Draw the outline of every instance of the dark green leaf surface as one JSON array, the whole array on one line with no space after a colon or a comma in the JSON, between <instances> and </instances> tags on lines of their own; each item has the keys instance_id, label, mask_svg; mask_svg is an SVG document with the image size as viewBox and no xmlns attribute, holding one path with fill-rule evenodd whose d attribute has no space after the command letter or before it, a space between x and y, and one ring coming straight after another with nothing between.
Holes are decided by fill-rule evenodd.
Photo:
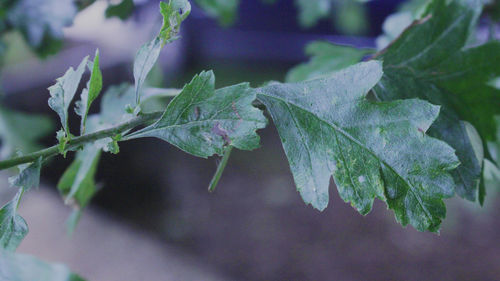
<instances>
[{"instance_id":1,"label":"dark green leaf surface","mask_svg":"<svg viewBox=\"0 0 500 281\"><path fill-rule=\"evenodd\" d=\"M70 134L68 124L68 109L70 104L74 97L79 85L82 76L85 70L88 60L88 56L83 59L83 60L75 71L71 66L62 77L58 78L56 84L50 87L49 88L50 96L48 103L51 108L58 114L63 128L67 136L71 135Z\"/></svg>"},{"instance_id":2,"label":"dark green leaf surface","mask_svg":"<svg viewBox=\"0 0 500 281\"><path fill-rule=\"evenodd\" d=\"M125 20L131 16L134 10L135 5L133 0L122 0L119 4L113 5L109 5L107 9L106 10L105 14L107 18L116 17L120 18L121 20Z\"/></svg>"},{"instance_id":3,"label":"dark green leaf surface","mask_svg":"<svg viewBox=\"0 0 500 281\"><path fill-rule=\"evenodd\" d=\"M13 111L0 106L0 138L1 142L0 151L0 159L14 155L16 151L20 151L25 154L40 149L41 147L36 141L42 137L52 132L53 127L50 119L44 116L33 114L29 114Z\"/></svg>"},{"instance_id":4,"label":"dark green leaf surface","mask_svg":"<svg viewBox=\"0 0 500 281\"><path fill-rule=\"evenodd\" d=\"M251 150L257 148L259 144L259 137L255 131L266 126L266 120L261 111L253 107L252 103L255 99L255 91L249 88L247 83L241 84L220 89L215 91L214 86L215 78L211 71L201 73L193 78L191 82L184 87L181 93L174 98L168 106L161 118L154 124L128 136L128 139L144 137L155 137L167 141L185 151L198 157L208 157L215 154L222 155L228 145L245 150Z\"/></svg>"},{"instance_id":5,"label":"dark green leaf surface","mask_svg":"<svg viewBox=\"0 0 500 281\"><path fill-rule=\"evenodd\" d=\"M305 202L320 210L327 207L329 180L332 174L340 195L346 202L350 202L360 213L365 214L370 211L375 197L387 202L389 208L394 210L397 220L404 225L409 223L421 231L427 230L436 231L445 215L445 206L442 199L453 195L454 191L453 180L447 171L456 167L458 162L453 149L441 141L428 137L425 133L439 113L439 107L417 99L403 101L385 102L372 102L367 100L365 95L379 80L382 75L382 64L376 61L358 64L336 73L326 79L318 79L300 83L283 84L277 83L259 89L257 97L268 109L279 132L297 187Z\"/></svg>"},{"instance_id":6,"label":"dark green leaf surface","mask_svg":"<svg viewBox=\"0 0 500 281\"><path fill-rule=\"evenodd\" d=\"M493 115L500 113L500 91L485 84L494 77L500 75L500 42L491 42L472 48L466 48L471 28L475 23L480 12L480 5L473 1L453 1L448 4L443 0L435 0L430 3L421 20L415 22L400 35L399 39L394 42L383 52L384 68L384 76L374 91L378 98L384 100L392 100L404 98L421 98L443 107L441 114L429 131L430 135L445 141L451 145L456 151L461 163L457 170L453 172L457 193L461 196L470 200L475 200L480 179L482 158L482 153L477 153L473 147L475 130L483 140L494 140L496 130ZM463 120L469 122L475 129L468 130Z\"/></svg>"},{"instance_id":7,"label":"dark green leaf surface","mask_svg":"<svg viewBox=\"0 0 500 281\"><path fill-rule=\"evenodd\" d=\"M84 281L82 278L70 272L70 271L66 266L59 264L50 264L31 256L20 254L3 251L0 251L0 280L11 281Z\"/></svg>"},{"instance_id":8,"label":"dark green leaf surface","mask_svg":"<svg viewBox=\"0 0 500 281\"><path fill-rule=\"evenodd\" d=\"M365 49L357 49L352 47L337 45L324 41L316 41L307 45L306 50L306 54L311 57L310 61L299 65L290 70L287 75L286 80L288 82L295 82L304 81L312 79L326 77L339 70L360 62L363 57L371 52L371 50Z\"/></svg>"},{"instance_id":9,"label":"dark green leaf surface","mask_svg":"<svg viewBox=\"0 0 500 281\"><path fill-rule=\"evenodd\" d=\"M90 107L93 102L98 96L102 88L102 73L99 66L99 52L100 51L96 50L95 56L93 62L89 62L88 66L91 73L90 78L87 84L87 88L84 89L81 94L81 100L77 102L76 107L76 113L81 116L81 120L80 133L82 136L85 132L85 128L87 117Z\"/></svg>"},{"instance_id":10,"label":"dark green leaf surface","mask_svg":"<svg viewBox=\"0 0 500 281\"><path fill-rule=\"evenodd\" d=\"M15 251L28 232L28 227L25 221L21 216L17 214L17 208L23 192L22 190L19 190L15 197L13 199L0 209L0 248L7 251ZM1 278L1 272L0 275Z\"/></svg>"}]
</instances>

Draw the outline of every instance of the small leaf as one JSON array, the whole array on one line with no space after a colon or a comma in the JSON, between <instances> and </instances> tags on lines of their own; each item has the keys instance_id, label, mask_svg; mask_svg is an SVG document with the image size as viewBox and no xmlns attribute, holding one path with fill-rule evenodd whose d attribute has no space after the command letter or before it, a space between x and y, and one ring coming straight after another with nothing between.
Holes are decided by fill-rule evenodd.
<instances>
[{"instance_id":1,"label":"small leaf","mask_svg":"<svg viewBox=\"0 0 500 281\"><path fill-rule=\"evenodd\" d=\"M163 24L158 36L153 39L152 41L145 44L140 48L136 55L133 72L134 74L135 85L136 105L140 105L140 90L148 74L155 64L159 56L161 50L166 43L176 40L182 21L190 14L191 8L190 3L186 0L170 0L168 4L164 2L160 2L160 11L163 17Z\"/></svg>"},{"instance_id":2,"label":"small leaf","mask_svg":"<svg viewBox=\"0 0 500 281\"><path fill-rule=\"evenodd\" d=\"M409 223L419 230L437 231L441 222L445 215L445 206L442 199L454 195L454 183L447 171L457 167L458 161L453 150L443 142L429 137L424 134L438 115L440 108L420 100L411 100L388 102L374 102L367 100L366 95L371 88L376 85L382 75L382 67L380 62L373 61L355 65L334 74L327 78L287 84L274 83L258 90L257 98L265 105L272 117L280 135L297 187L305 202L320 210L327 207L329 179L332 173L340 195L346 202L350 202L360 213L365 214L370 211L375 197L387 202L389 208L394 210L397 220L404 225Z\"/></svg>"},{"instance_id":3,"label":"small leaf","mask_svg":"<svg viewBox=\"0 0 500 281\"><path fill-rule=\"evenodd\" d=\"M59 115L64 132L66 136L70 135L68 124L68 109L70 104L73 99L79 85L82 76L85 70L86 65L88 60L88 56L83 59L83 60L75 71L71 66L65 74L61 77L57 79L57 83L48 88L51 96L49 99L49 106Z\"/></svg>"},{"instance_id":4,"label":"small leaf","mask_svg":"<svg viewBox=\"0 0 500 281\"><path fill-rule=\"evenodd\" d=\"M66 266L59 264L49 264L31 256L3 251L0 251L0 272L2 280L15 281L31 281L35 280L40 281L84 281L82 278L70 272L70 271Z\"/></svg>"},{"instance_id":5,"label":"small leaf","mask_svg":"<svg viewBox=\"0 0 500 281\"><path fill-rule=\"evenodd\" d=\"M20 171L18 175L14 177L9 177L9 182L12 186L20 188L27 191L33 188L37 188L39 186L40 178L40 173L42 165L42 157L37 159L37 160L30 164L20 165Z\"/></svg>"},{"instance_id":6,"label":"small leaf","mask_svg":"<svg viewBox=\"0 0 500 281\"><path fill-rule=\"evenodd\" d=\"M286 79L287 82L295 82L304 81L317 78L323 78L328 76L337 71L352 65L361 61L364 56L372 52L372 50L366 49L358 49L346 46L337 45L323 41L316 41L307 45L306 50L306 54L312 58L308 63L301 64L291 69L288 73Z\"/></svg>"},{"instance_id":7,"label":"small leaf","mask_svg":"<svg viewBox=\"0 0 500 281\"><path fill-rule=\"evenodd\" d=\"M255 131L266 126L266 120L261 111L253 107L252 103L255 99L255 92L246 83L220 89L215 92L214 87L215 79L212 71L201 73L193 78L191 82L184 87L181 93L171 101L161 118L156 123L130 135L124 137L124 139L131 139L143 137L155 137L166 141L193 155L206 158L215 154L222 155L225 151L226 147L230 145L243 150L251 150L257 148L259 144L259 137Z\"/></svg>"},{"instance_id":8,"label":"small leaf","mask_svg":"<svg viewBox=\"0 0 500 281\"><path fill-rule=\"evenodd\" d=\"M77 114L81 116L81 120L80 133L82 136L85 132L85 127L89 110L92 103L98 96L102 88L102 75L101 71L99 67L99 52L100 51L96 50L94 62L89 62L89 69L91 72L90 78L87 84L87 88L83 90L81 96L81 100L77 104L76 110Z\"/></svg>"},{"instance_id":9,"label":"small leaf","mask_svg":"<svg viewBox=\"0 0 500 281\"><path fill-rule=\"evenodd\" d=\"M0 209L0 247L4 250L11 251L15 251L28 232L28 227L25 221L21 216L17 214L17 208L23 192L21 188L14 198Z\"/></svg>"}]
</instances>

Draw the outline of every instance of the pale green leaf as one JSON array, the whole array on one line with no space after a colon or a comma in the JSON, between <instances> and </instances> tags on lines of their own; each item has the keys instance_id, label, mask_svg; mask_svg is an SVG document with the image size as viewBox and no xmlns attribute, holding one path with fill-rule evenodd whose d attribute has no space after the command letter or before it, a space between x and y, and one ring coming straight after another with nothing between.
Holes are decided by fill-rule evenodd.
<instances>
[{"instance_id":1,"label":"pale green leaf","mask_svg":"<svg viewBox=\"0 0 500 281\"><path fill-rule=\"evenodd\" d=\"M469 122L478 132L482 142L495 140L496 127L493 115L500 113L500 91L486 84L494 77L500 75L500 42L492 42L472 48L466 47L470 34L470 29L474 26L481 11L481 5L476 1L456 1L434 0L428 4L427 9L420 20L416 21L399 36L381 55L384 62L384 77L373 91L380 100L392 100L404 98L422 98L434 104L443 106L441 114L429 131L430 135L445 141L455 149L461 164L452 174L457 185L456 190L459 195L470 200L475 200L480 179L482 158L474 148L470 133L462 120ZM486 156L491 158L487 149L482 148Z\"/></svg>"},{"instance_id":2,"label":"pale green leaf","mask_svg":"<svg viewBox=\"0 0 500 281\"><path fill-rule=\"evenodd\" d=\"M129 139L144 137L155 137L166 141L191 154L201 157L208 157L215 154L222 155L228 145L245 150L251 150L257 148L259 144L259 137L255 131L266 126L266 120L261 111L253 107L252 103L255 99L255 91L249 88L247 83L241 84L220 89L215 91L214 87L215 79L211 71L201 73L193 78L191 82L184 87L181 93L172 100L161 118L156 123L130 135L124 138Z\"/></svg>"},{"instance_id":3,"label":"pale green leaf","mask_svg":"<svg viewBox=\"0 0 500 281\"><path fill-rule=\"evenodd\" d=\"M28 232L28 227L25 221L21 216L17 214L17 208L23 192L22 190L19 190L14 198L0 209L0 248L7 251L15 251ZM1 278L1 272L0 275Z\"/></svg>"},{"instance_id":4,"label":"pale green leaf","mask_svg":"<svg viewBox=\"0 0 500 281\"><path fill-rule=\"evenodd\" d=\"M37 188L39 186L40 178L40 173L42 165L42 156L32 163L28 164L24 164L19 166L20 170L19 175L9 178L9 182L12 186L20 188L27 191L33 188Z\"/></svg>"},{"instance_id":5,"label":"pale green leaf","mask_svg":"<svg viewBox=\"0 0 500 281\"><path fill-rule=\"evenodd\" d=\"M83 60L75 71L71 66L62 77L58 78L56 84L50 87L49 88L50 96L48 103L51 108L58 114L63 128L67 136L70 135L68 123L68 109L70 104L74 97L79 85L82 76L85 70L86 64L87 66L88 56L83 59Z\"/></svg>"},{"instance_id":6,"label":"pale green leaf","mask_svg":"<svg viewBox=\"0 0 500 281\"><path fill-rule=\"evenodd\" d=\"M340 195L346 202L350 202L360 213L365 214L370 212L375 197L387 202L389 208L394 210L397 220L404 225L409 223L421 231L427 230L436 231L445 215L445 206L442 199L454 195L454 186L452 178L447 171L456 167L458 162L453 150L445 143L427 136L425 133L439 113L439 107L417 99L412 100L388 102L374 102L367 100L366 94L379 80L382 75L382 63L374 62L361 63L338 72L327 78L287 84L274 83L258 90L257 98L267 107L279 132L297 187L305 202L320 210L327 207L329 180L332 174Z\"/></svg>"},{"instance_id":7,"label":"pale green leaf","mask_svg":"<svg viewBox=\"0 0 500 281\"><path fill-rule=\"evenodd\" d=\"M295 82L304 81L312 79L326 77L339 70L345 68L361 61L361 59L372 51L368 49L357 49L352 47L337 45L323 41L316 41L307 45L306 50L306 54L311 57L310 61L299 65L291 69L288 73L286 79L287 82Z\"/></svg>"},{"instance_id":8,"label":"pale green leaf","mask_svg":"<svg viewBox=\"0 0 500 281\"><path fill-rule=\"evenodd\" d=\"M85 127L89 110L92 103L99 95L102 88L102 73L99 67L99 52L100 51L96 50L95 56L93 62L89 62L88 66L91 73L90 78L87 84L87 88L83 90L81 96L81 100L77 102L76 106L76 110L77 114L81 116L81 120L80 133L82 136L85 132Z\"/></svg>"},{"instance_id":9,"label":"pale green leaf","mask_svg":"<svg viewBox=\"0 0 500 281\"><path fill-rule=\"evenodd\" d=\"M20 254L3 251L0 251L0 280L11 281L84 281L83 279L75 274L71 273L67 267L61 264L50 264L31 256Z\"/></svg>"},{"instance_id":10,"label":"pale green leaf","mask_svg":"<svg viewBox=\"0 0 500 281\"><path fill-rule=\"evenodd\" d=\"M42 148L36 141L51 132L53 128L51 121L48 117L36 114L28 114L10 110L0 106L0 138L1 142L0 151L0 158L5 158L14 155L16 151L20 151L25 154Z\"/></svg>"},{"instance_id":11,"label":"pale green leaf","mask_svg":"<svg viewBox=\"0 0 500 281\"><path fill-rule=\"evenodd\" d=\"M160 2L160 11L163 17L163 25L157 37L142 46L137 53L135 58L133 71L135 82L136 105L140 105L140 90L148 74L155 64L159 56L161 50L165 44L177 39L181 23L190 14L191 8L189 1L185 0L170 0L168 4L164 2Z\"/></svg>"}]
</instances>

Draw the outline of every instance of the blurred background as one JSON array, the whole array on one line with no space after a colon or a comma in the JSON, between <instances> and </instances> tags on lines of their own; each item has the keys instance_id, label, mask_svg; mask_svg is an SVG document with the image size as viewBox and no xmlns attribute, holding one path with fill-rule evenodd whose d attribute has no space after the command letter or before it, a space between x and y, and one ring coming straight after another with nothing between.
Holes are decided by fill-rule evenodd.
<instances>
[{"instance_id":1,"label":"blurred background","mask_svg":"<svg viewBox=\"0 0 500 281\"><path fill-rule=\"evenodd\" d=\"M73 156L53 162L42 170L42 188L27 195L20 212L30 227L30 232L18 252L33 254L46 260L62 262L89 280L498 280L500 275L500 232L498 187L489 189L485 207L458 199L447 200L448 213L440 234L420 233L410 227L402 228L381 202L376 202L373 211L364 218L339 198L332 182L330 206L321 213L304 204L297 192L275 128L271 126L260 131L262 148L252 152L234 151L216 192L209 195L207 186L217 165L217 159L197 159L166 143L152 138L121 143L119 155L104 154L97 173L98 191L72 238L66 236L64 222L70 211L59 197L55 186ZM236 17L215 19L193 3L193 11L182 27L181 39L165 47L158 65L148 79L149 86L179 88L202 70L214 69L217 88L245 81L256 87L269 80L282 81L290 67L307 60L303 46L314 40L323 39L335 43L374 48L376 36L381 35L383 20L405 1L389 0L374 0L364 3L340 0L324 16L308 23L292 0L266 1L242 0ZM3 106L13 110L49 115L55 127L58 118L47 105L48 87L71 66L76 66L82 58L99 48L105 88L125 81L133 82L132 63L137 48L154 36L161 24L157 1L135 1L127 20L107 14L108 1L77 1L81 9L71 26L62 29L60 50L55 54L38 49L43 58L33 52L20 32L4 33L4 57L0 78ZM55 133L42 140L44 145L55 144ZM11 197L4 195L8 187L2 186L1 204ZM0 182L6 186L7 173L2 172ZM78 119L73 115L72 125L78 125ZM43 10L43 0L37 9Z\"/></svg>"}]
</instances>

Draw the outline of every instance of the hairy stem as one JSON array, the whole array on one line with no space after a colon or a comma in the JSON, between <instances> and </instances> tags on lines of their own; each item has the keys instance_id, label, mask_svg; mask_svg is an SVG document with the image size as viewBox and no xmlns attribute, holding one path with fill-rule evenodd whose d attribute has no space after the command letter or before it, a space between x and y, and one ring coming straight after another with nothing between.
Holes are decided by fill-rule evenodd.
<instances>
[{"instance_id":1,"label":"hairy stem","mask_svg":"<svg viewBox=\"0 0 500 281\"><path fill-rule=\"evenodd\" d=\"M69 141L66 146L68 151L70 150L87 143L93 142L97 140L116 135L139 126L144 125L160 118L163 113L159 112L157 113L145 114L111 128L106 129L74 138ZM44 159L59 154L59 145L54 145L54 146L35 152L18 157L13 158L2 161L0 161L0 170L10 168L21 164L33 162L40 157Z\"/></svg>"}]
</instances>

